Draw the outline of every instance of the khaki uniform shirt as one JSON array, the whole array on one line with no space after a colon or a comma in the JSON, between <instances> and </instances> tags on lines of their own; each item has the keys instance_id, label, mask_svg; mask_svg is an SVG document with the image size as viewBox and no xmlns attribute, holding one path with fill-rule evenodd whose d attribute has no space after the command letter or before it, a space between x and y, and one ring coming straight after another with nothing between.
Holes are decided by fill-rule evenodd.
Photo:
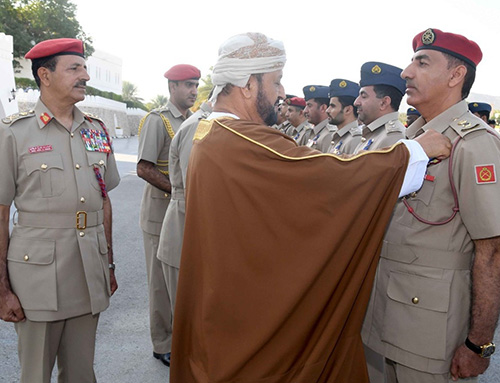
<instances>
[{"instance_id":1,"label":"khaki uniform shirt","mask_svg":"<svg viewBox=\"0 0 500 383\"><path fill-rule=\"evenodd\" d=\"M159 260L173 267L180 268L180 263L184 230L185 210L185 183L189 158L191 152L193 137L200 119L208 117L212 109L209 104L203 103L198 111L185 121L173 139L170 147L169 160L170 180L172 187L172 192L171 199L166 212L160 236L160 242L157 256Z\"/></svg>"},{"instance_id":2,"label":"khaki uniform shirt","mask_svg":"<svg viewBox=\"0 0 500 383\"><path fill-rule=\"evenodd\" d=\"M500 139L483 121L469 113L466 101L461 101L427 123L420 117L407 131L410 139L424 131L433 129L449 137L453 143L460 138L453 154L452 165L453 183L456 189L460 212L448 223L440 225L431 225L420 221L412 215L402 201L397 204L384 241L381 257L362 333L364 342L375 351L396 362L417 370L437 374L448 373L454 352L465 340L468 330L471 295L471 264L474 253L474 240L500 236L500 205L496 202L500 193L500 185L496 171L500 168ZM435 223L449 219L455 204L448 173L449 163L449 159L442 161L431 161L422 189L408 197L408 203L421 219Z\"/></svg>"},{"instance_id":3,"label":"khaki uniform shirt","mask_svg":"<svg viewBox=\"0 0 500 383\"><path fill-rule=\"evenodd\" d=\"M309 124L307 120L305 120L305 121L295 128L295 131L292 137L297 143L299 146L307 144L306 143L304 138L308 129L311 129L311 125Z\"/></svg>"},{"instance_id":4,"label":"khaki uniform shirt","mask_svg":"<svg viewBox=\"0 0 500 383\"><path fill-rule=\"evenodd\" d=\"M169 101L165 107L153 111L146 115L143 121L139 134L139 140L138 161L143 160L156 164L159 170L167 176L169 175L168 160L170 144L172 139L182 123L185 119L181 113L174 104ZM141 205L140 218L140 225L142 230L153 235L160 235L162 224L166 210L170 200L170 195L147 182L144 189ZM188 110L188 117L193 113Z\"/></svg>"},{"instance_id":5,"label":"khaki uniform shirt","mask_svg":"<svg viewBox=\"0 0 500 383\"><path fill-rule=\"evenodd\" d=\"M336 155L345 154L353 154L356 148L361 141L362 137L362 130L357 121L353 121L342 128L333 133L331 142L327 150L327 153L338 154Z\"/></svg>"},{"instance_id":6,"label":"khaki uniform shirt","mask_svg":"<svg viewBox=\"0 0 500 383\"><path fill-rule=\"evenodd\" d=\"M320 123L312 128L312 133L305 145L311 148L316 149L322 152L326 152L331 142L332 136L334 131L336 131L336 126L328 124L328 119L326 119Z\"/></svg>"},{"instance_id":7,"label":"khaki uniform shirt","mask_svg":"<svg viewBox=\"0 0 500 383\"><path fill-rule=\"evenodd\" d=\"M398 112L393 112L380 117L368 125L364 127L362 132L363 136L362 140L355 150L355 154L362 150L376 150L392 146L401 139L405 138L405 126L398 120L399 114Z\"/></svg>"},{"instance_id":8,"label":"khaki uniform shirt","mask_svg":"<svg viewBox=\"0 0 500 383\"><path fill-rule=\"evenodd\" d=\"M75 106L73 125L70 132L57 121L40 99L34 110L12 119L7 118L2 121L0 132L0 161L2 168L0 175L0 204L10 206L13 201L18 210L8 248L7 259L9 278L13 291L19 298L27 319L34 321L54 321L91 313L96 314L106 309L109 305L110 287L107 244L103 223L103 199L94 168L98 169L109 191L119 184L119 176L109 140L98 120L86 116ZM80 220L77 227L77 216Z\"/></svg>"}]
</instances>

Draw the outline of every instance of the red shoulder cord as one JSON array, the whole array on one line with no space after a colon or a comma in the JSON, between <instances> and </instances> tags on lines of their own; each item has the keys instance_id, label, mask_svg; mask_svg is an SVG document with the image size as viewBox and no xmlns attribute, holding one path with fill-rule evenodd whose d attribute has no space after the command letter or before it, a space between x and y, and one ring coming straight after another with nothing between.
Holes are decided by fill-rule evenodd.
<instances>
[{"instance_id":1,"label":"red shoulder cord","mask_svg":"<svg viewBox=\"0 0 500 383\"><path fill-rule=\"evenodd\" d=\"M454 206L452 209L453 213L447 220L435 222L429 221L416 214L414 210L407 201L406 196L402 198L403 202L407 208L408 211L419 221L425 224L436 226L446 224L453 220L456 215L459 211L459 205L457 192L453 180L453 174L452 169L454 152L458 143L462 137L459 135L453 144L450 155L449 159L448 168L448 172L450 184L454 200ZM488 133L491 134L498 139L498 136L491 132L487 130Z\"/></svg>"},{"instance_id":2,"label":"red shoulder cord","mask_svg":"<svg viewBox=\"0 0 500 383\"><path fill-rule=\"evenodd\" d=\"M107 198L107 194L106 185L99 168L96 164L93 168L96 176L96 178L100 187L102 197L105 199ZM106 128L103 122L99 120L97 120L101 126L105 134L109 144L110 148L110 152L107 153L108 158L111 151L111 140L108 133Z\"/></svg>"}]
</instances>

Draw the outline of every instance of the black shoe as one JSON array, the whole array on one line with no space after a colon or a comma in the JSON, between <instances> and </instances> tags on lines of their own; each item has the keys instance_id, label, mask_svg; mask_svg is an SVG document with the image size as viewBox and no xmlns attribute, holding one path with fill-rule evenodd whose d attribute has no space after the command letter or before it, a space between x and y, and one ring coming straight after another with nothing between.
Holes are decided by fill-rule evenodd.
<instances>
[{"instance_id":1,"label":"black shoe","mask_svg":"<svg viewBox=\"0 0 500 383\"><path fill-rule=\"evenodd\" d=\"M171 353L161 354L154 352L153 353L154 358L159 359L164 365L169 366L170 366L170 361Z\"/></svg>"}]
</instances>

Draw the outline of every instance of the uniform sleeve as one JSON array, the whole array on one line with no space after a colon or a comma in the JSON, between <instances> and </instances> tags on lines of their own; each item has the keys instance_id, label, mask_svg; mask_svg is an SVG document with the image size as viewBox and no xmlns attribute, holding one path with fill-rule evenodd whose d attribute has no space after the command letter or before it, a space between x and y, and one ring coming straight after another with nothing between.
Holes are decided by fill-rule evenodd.
<instances>
[{"instance_id":1,"label":"uniform sleeve","mask_svg":"<svg viewBox=\"0 0 500 383\"><path fill-rule=\"evenodd\" d=\"M457 188L461 217L472 239L483 239L495 237L500 235L500 205L498 201L500 194L500 184L498 178L498 172L500 168L500 139L486 132L477 132L473 138L466 136L456 149L453 167L454 182Z\"/></svg>"},{"instance_id":2,"label":"uniform sleeve","mask_svg":"<svg viewBox=\"0 0 500 383\"><path fill-rule=\"evenodd\" d=\"M106 172L104 177L107 191L109 191L115 188L119 184L120 180L119 172L118 170L114 153L110 153L110 154L107 160L107 167Z\"/></svg>"},{"instance_id":3,"label":"uniform sleeve","mask_svg":"<svg viewBox=\"0 0 500 383\"><path fill-rule=\"evenodd\" d=\"M402 143L406 145L410 153L408 164L403 183L400 192L399 197L404 196L420 189L422 186L429 159L422 147L418 142L410 140L401 140Z\"/></svg>"},{"instance_id":4,"label":"uniform sleeve","mask_svg":"<svg viewBox=\"0 0 500 383\"><path fill-rule=\"evenodd\" d=\"M162 149L165 145L166 129L162 120L158 114L151 113L147 116L139 135L138 161L143 160L156 164Z\"/></svg>"},{"instance_id":5,"label":"uniform sleeve","mask_svg":"<svg viewBox=\"0 0 500 383\"><path fill-rule=\"evenodd\" d=\"M17 166L16 144L15 139L9 128L6 128L0 125L0 162L2 169L0 172L0 204L10 206L16 195L16 184L18 164Z\"/></svg>"}]
</instances>

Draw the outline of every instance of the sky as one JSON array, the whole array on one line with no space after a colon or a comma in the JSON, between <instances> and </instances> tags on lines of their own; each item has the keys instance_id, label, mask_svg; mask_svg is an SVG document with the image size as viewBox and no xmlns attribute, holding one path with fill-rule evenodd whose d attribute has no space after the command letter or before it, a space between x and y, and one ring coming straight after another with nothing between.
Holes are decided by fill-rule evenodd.
<instances>
[{"instance_id":1,"label":"sky","mask_svg":"<svg viewBox=\"0 0 500 383\"><path fill-rule=\"evenodd\" d=\"M282 82L287 93L303 96L302 88L307 85L329 85L333 78L344 78L358 82L361 64L370 61L381 61L404 69L410 62L412 55L412 39L418 33L430 27L461 34L477 42L483 51L483 60L478 66L476 80L471 92L500 97L500 0L446 0L418 1L408 0L308 1L291 1L253 0L249 1L151 0L134 1L112 0L72 0L77 6L77 18L86 33L92 37L94 47L121 58L123 62L122 79L137 86L139 96L147 102L159 95L168 95L167 82L163 75L171 66L182 63L192 64L200 69L203 77L210 73L210 68L216 63L218 47L229 37L244 32L261 32L274 39L283 40L287 54L287 61Z\"/></svg>"}]
</instances>

